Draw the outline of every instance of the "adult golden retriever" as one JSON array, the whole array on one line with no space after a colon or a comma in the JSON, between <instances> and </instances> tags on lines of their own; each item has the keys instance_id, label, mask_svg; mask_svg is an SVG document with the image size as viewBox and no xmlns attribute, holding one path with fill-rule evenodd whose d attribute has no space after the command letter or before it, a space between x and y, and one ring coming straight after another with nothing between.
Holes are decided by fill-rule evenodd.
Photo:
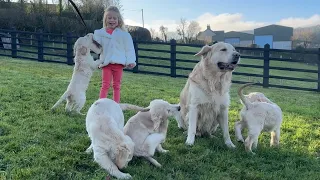
<instances>
[{"instance_id":1,"label":"adult golden retriever","mask_svg":"<svg viewBox=\"0 0 320 180\"><path fill-rule=\"evenodd\" d=\"M180 101L181 111L180 115L176 116L179 127L187 130L187 136L186 145L193 145L195 140L195 136L207 135L211 136L215 131L219 125L221 126L225 143L229 148L235 148L235 147L230 138L228 124L228 108L230 103L229 90L231 84L232 72L236 67L240 60L240 55L231 44L220 42L210 46L206 45L194 56L201 56L201 60L196 65L190 74L186 83L180 95Z\"/></svg>"}]
</instances>

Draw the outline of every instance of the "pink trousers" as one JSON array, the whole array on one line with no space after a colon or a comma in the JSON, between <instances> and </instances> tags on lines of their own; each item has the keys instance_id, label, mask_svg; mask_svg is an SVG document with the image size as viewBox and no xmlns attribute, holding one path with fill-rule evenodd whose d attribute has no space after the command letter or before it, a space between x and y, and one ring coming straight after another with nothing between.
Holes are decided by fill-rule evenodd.
<instances>
[{"instance_id":1,"label":"pink trousers","mask_svg":"<svg viewBox=\"0 0 320 180\"><path fill-rule=\"evenodd\" d=\"M108 65L102 68L102 85L100 91L100 98L107 98L109 89L110 88L111 78L113 83L113 85L112 83L113 89L113 100L118 103L120 102L120 94L122 75L124 66L120 64L108 64Z\"/></svg>"}]
</instances>

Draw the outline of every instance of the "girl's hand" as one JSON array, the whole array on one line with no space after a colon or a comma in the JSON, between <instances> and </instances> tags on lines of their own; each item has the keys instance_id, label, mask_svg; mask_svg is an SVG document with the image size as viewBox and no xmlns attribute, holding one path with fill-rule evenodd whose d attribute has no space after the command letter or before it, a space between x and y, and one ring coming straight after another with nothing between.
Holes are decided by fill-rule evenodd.
<instances>
[{"instance_id":1,"label":"girl's hand","mask_svg":"<svg viewBox=\"0 0 320 180\"><path fill-rule=\"evenodd\" d=\"M132 63L127 66L127 67L131 69L135 67L135 65L136 64Z\"/></svg>"},{"instance_id":2,"label":"girl's hand","mask_svg":"<svg viewBox=\"0 0 320 180\"><path fill-rule=\"evenodd\" d=\"M97 67L100 69L101 69L103 64L101 64Z\"/></svg>"}]
</instances>

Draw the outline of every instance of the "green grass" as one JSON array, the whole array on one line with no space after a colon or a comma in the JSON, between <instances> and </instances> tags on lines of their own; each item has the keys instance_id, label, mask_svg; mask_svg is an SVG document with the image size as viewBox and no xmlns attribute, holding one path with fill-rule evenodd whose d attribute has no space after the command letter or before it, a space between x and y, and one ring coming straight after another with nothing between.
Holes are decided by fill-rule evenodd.
<instances>
[{"instance_id":1,"label":"green grass","mask_svg":"<svg viewBox=\"0 0 320 180\"><path fill-rule=\"evenodd\" d=\"M0 179L100 179L105 179L107 173L94 162L92 154L88 155L84 152L90 143L85 128L85 117L75 115L69 116L64 113L64 105L60 106L57 112L53 113L49 110L65 90L71 77L73 67L61 64L43 63L1 57L0 65ZM233 126L238 117L238 113L241 108L236 92L238 85L233 84L231 91L231 103L229 115L230 126L229 127L232 140L237 146L237 150L230 150L224 145L220 128L216 134L217 138L212 139L202 138L197 138L193 147L184 146L186 138L182 131L177 128L177 123L172 119L169 124L167 140L164 144L164 148L171 151L167 154L156 154L155 158L164 166L160 170L151 165L144 159L134 158L124 172L130 173L134 179L179 179L183 180L210 179L320 179L320 153L320 93L287 90L270 88L251 87L246 91L260 91L282 107L284 114L284 121L282 125L281 145L279 149L269 147L270 134L264 133L260 138L256 156L251 156L245 153L243 144L235 142ZM185 83L186 78L175 78L137 74L124 72L121 101L146 107L150 101L157 98L165 99L171 103L177 103L179 99L179 94ZM99 69L94 75L87 92L87 102L82 112L86 112L91 104L98 98L101 78ZM125 114L126 120L135 113L128 110Z\"/></svg>"}]
</instances>

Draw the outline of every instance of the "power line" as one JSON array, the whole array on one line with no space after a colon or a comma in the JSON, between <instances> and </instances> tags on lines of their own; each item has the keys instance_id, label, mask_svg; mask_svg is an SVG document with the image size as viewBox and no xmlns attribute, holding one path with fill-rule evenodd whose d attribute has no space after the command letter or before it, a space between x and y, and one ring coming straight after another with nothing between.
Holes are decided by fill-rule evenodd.
<instances>
[{"instance_id":1,"label":"power line","mask_svg":"<svg viewBox=\"0 0 320 180\"><path fill-rule=\"evenodd\" d=\"M141 9L124 9L122 10L133 11L141 11Z\"/></svg>"}]
</instances>

